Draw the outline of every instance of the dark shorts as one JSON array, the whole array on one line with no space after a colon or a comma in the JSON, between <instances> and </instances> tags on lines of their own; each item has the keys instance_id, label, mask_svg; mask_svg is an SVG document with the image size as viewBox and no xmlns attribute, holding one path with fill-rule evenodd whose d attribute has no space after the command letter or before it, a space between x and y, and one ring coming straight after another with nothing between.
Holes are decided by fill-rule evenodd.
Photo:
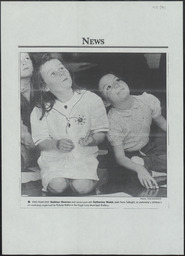
<instances>
[{"instance_id":1,"label":"dark shorts","mask_svg":"<svg viewBox=\"0 0 185 256\"><path fill-rule=\"evenodd\" d=\"M152 141L151 141L144 147L139 151L129 152L125 152L125 154L128 158L132 158L133 156L137 156L142 158L144 161L144 165L147 170L151 175L151 171L163 172L167 172L167 156L166 151L167 153L166 146L166 139L164 138L158 138ZM113 152L109 151L109 153L107 161L107 167L110 179L120 179L120 177L124 177L123 178L130 176L134 177L138 175L135 172L128 169L117 164L116 161L115 157ZM145 154L145 156L142 155ZM143 154L140 153L142 152Z\"/></svg>"},{"instance_id":2,"label":"dark shorts","mask_svg":"<svg viewBox=\"0 0 185 256\"><path fill-rule=\"evenodd\" d=\"M167 172L167 160L166 147L166 143L167 142L155 139L157 140L150 142L139 151L129 152L125 152L125 155L129 158L134 157L132 156L137 156L141 157L144 161L144 165L146 169L150 172L152 171L161 172Z\"/></svg>"}]
</instances>

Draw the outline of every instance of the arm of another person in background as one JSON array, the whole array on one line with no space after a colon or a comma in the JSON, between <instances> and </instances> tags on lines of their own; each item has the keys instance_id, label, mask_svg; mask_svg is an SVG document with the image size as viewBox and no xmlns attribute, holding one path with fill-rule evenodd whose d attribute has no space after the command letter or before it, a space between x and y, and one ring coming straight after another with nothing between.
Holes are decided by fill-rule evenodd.
<instances>
[{"instance_id":1,"label":"arm of another person in background","mask_svg":"<svg viewBox=\"0 0 185 256\"><path fill-rule=\"evenodd\" d=\"M159 127L164 131L166 132L167 130L167 123L165 118L161 115L159 117L155 118L153 118L154 121L158 126Z\"/></svg>"},{"instance_id":2,"label":"arm of another person in background","mask_svg":"<svg viewBox=\"0 0 185 256\"><path fill-rule=\"evenodd\" d=\"M137 173L138 177L139 180L142 185L148 189L149 188L158 188L158 186L156 182L149 173L144 166L137 164L133 162L127 157L126 158L125 153L122 145L116 145L118 146L113 146L113 148L116 160L118 164L131 170Z\"/></svg>"},{"instance_id":3,"label":"arm of another person in background","mask_svg":"<svg viewBox=\"0 0 185 256\"><path fill-rule=\"evenodd\" d=\"M27 126L23 124L23 122L21 119L21 143L25 145L25 147L29 149L29 148L31 149L35 147L34 143L32 139L32 137L28 130Z\"/></svg>"}]
</instances>

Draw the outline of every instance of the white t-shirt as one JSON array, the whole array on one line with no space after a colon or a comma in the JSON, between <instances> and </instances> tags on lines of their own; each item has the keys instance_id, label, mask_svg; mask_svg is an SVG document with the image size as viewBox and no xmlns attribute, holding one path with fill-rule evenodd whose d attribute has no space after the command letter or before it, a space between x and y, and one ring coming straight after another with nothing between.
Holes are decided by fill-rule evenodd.
<instances>
[{"instance_id":1,"label":"white t-shirt","mask_svg":"<svg viewBox=\"0 0 185 256\"><path fill-rule=\"evenodd\" d=\"M75 147L70 153L63 153L55 150L51 151L42 151L38 162L41 169L42 178L47 176L47 185L50 179L56 176L74 179L93 179L97 180L97 167L98 163L96 159L98 148L97 146L89 146L83 147L78 143L80 138L86 136L88 130L92 130L94 133L99 132L108 132L108 121L106 111L101 98L89 91L83 90L79 92L75 92L72 98L67 103L63 103L58 100L57 99L51 111L45 114L41 121L41 109L37 107L34 108L31 114L31 124L33 141L37 145L41 142L47 139L54 139L59 140L62 138L68 138L72 140Z\"/></svg>"},{"instance_id":2,"label":"white t-shirt","mask_svg":"<svg viewBox=\"0 0 185 256\"><path fill-rule=\"evenodd\" d=\"M150 130L152 120L160 116L161 114L161 110L160 101L154 96L145 92L141 95L137 96L133 96L134 98L134 104L131 110L123 110L123 111L113 108L109 111L108 116L110 128L108 134L108 139L112 146L123 145L124 150L130 152L139 150L147 144L149 140Z\"/></svg>"}]
</instances>

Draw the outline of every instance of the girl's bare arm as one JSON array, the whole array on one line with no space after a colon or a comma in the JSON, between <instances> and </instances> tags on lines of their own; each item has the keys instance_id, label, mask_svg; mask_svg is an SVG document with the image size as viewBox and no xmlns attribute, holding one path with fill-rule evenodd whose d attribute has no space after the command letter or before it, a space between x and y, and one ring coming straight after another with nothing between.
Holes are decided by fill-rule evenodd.
<instances>
[{"instance_id":1,"label":"girl's bare arm","mask_svg":"<svg viewBox=\"0 0 185 256\"><path fill-rule=\"evenodd\" d=\"M167 130L167 123L165 118L161 115L160 116L152 120L154 120L154 121L158 126L159 127L164 131L166 132Z\"/></svg>"}]
</instances>

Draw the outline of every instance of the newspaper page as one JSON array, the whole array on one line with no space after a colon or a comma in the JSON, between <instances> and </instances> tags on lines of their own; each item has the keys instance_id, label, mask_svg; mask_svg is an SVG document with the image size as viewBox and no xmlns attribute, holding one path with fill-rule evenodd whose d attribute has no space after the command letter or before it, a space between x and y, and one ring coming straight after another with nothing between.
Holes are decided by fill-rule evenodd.
<instances>
[{"instance_id":1,"label":"newspaper page","mask_svg":"<svg viewBox=\"0 0 185 256\"><path fill-rule=\"evenodd\" d=\"M183 254L183 124L183 82L182 1L164 2L160 1L146 2L74 2L31 2L2 2L2 111L3 129L2 208L3 218L2 241L4 254L164 254Z\"/></svg>"}]
</instances>

